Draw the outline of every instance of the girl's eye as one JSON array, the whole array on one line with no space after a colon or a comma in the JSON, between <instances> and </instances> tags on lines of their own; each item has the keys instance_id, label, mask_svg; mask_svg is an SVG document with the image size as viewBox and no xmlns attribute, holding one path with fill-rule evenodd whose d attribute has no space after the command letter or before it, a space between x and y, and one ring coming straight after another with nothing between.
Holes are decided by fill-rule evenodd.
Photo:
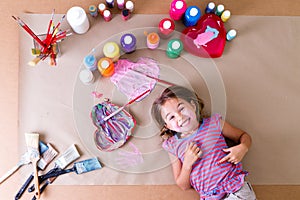
<instances>
[{"instance_id":1,"label":"girl's eye","mask_svg":"<svg viewBox=\"0 0 300 200\"><path fill-rule=\"evenodd\" d=\"M185 108L184 107L180 107L179 110L180 112L184 110Z\"/></svg>"},{"instance_id":2,"label":"girl's eye","mask_svg":"<svg viewBox=\"0 0 300 200\"><path fill-rule=\"evenodd\" d=\"M169 116L168 119L170 121L174 119L174 116Z\"/></svg>"}]
</instances>

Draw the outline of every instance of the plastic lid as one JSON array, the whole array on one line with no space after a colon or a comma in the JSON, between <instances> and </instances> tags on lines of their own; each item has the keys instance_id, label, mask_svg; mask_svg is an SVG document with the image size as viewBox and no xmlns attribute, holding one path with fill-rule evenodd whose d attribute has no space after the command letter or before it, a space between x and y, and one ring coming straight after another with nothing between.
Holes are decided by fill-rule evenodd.
<instances>
[{"instance_id":1,"label":"plastic lid","mask_svg":"<svg viewBox=\"0 0 300 200\"><path fill-rule=\"evenodd\" d=\"M172 44L172 48L176 50L180 48L181 45L179 41L174 41Z\"/></svg>"},{"instance_id":2,"label":"plastic lid","mask_svg":"<svg viewBox=\"0 0 300 200\"><path fill-rule=\"evenodd\" d=\"M108 60L104 60L101 62L101 66L103 69L107 69L109 66L109 61Z\"/></svg>"},{"instance_id":3,"label":"plastic lid","mask_svg":"<svg viewBox=\"0 0 300 200\"><path fill-rule=\"evenodd\" d=\"M84 83L90 83L93 79L94 78L92 72L86 69L85 69L81 71L79 75L80 80Z\"/></svg>"},{"instance_id":4,"label":"plastic lid","mask_svg":"<svg viewBox=\"0 0 300 200\"><path fill-rule=\"evenodd\" d=\"M107 8L106 7L104 3L100 3L98 6L99 10L103 11Z\"/></svg>"},{"instance_id":5,"label":"plastic lid","mask_svg":"<svg viewBox=\"0 0 300 200\"><path fill-rule=\"evenodd\" d=\"M237 33L236 30L232 29L228 32L229 36L234 37L235 37Z\"/></svg>"},{"instance_id":6,"label":"plastic lid","mask_svg":"<svg viewBox=\"0 0 300 200\"><path fill-rule=\"evenodd\" d=\"M154 33L150 33L147 37L147 38L149 42L149 43L154 44L158 42L159 41L159 37L157 33L153 32Z\"/></svg>"},{"instance_id":7,"label":"plastic lid","mask_svg":"<svg viewBox=\"0 0 300 200\"><path fill-rule=\"evenodd\" d=\"M226 10L222 13L223 17L227 18L230 17L231 14L229 10Z\"/></svg>"},{"instance_id":8,"label":"plastic lid","mask_svg":"<svg viewBox=\"0 0 300 200\"><path fill-rule=\"evenodd\" d=\"M193 7L193 8L190 9L190 15L194 17L195 16L198 14L198 9Z\"/></svg>"},{"instance_id":9,"label":"plastic lid","mask_svg":"<svg viewBox=\"0 0 300 200\"><path fill-rule=\"evenodd\" d=\"M92 5L89 6L89 11L94 12L96 11L96 6Z\"/></svg>"},{"instance_id":10,"label":"plastic lid","mask_svg":"<svg viewBox=\"0 0 300 200\"><path fill-rule=\"evenodd\" d=\"M163 22L163 28L166 29L170 29L171 25L171 22L168 20L167 20Z\"/></svg>"},{"instance_id":11,"label":"plastic lid","mask_svg":"<svg viewBox=\"0 0 300 200\"><path fill-rule=\"evenodd\" d=\"M219 11L223 11L224 9L224 5L221 4L217 6L217 10Z\"/></svg>"},{"instance_id":12,"label":"plastic lid","mask_svg":"<svg viewBox=\"0 0 300 200\"><path fill-rule=\"evenodd\" d=\"M87 65L92 66L95 64L96 60L95 56L91 55L87 55L84 59L84 61Z\"/></svg>"},{"instance_id":13,"label":"plastic lid","mask_svg":"<svg viewBox=\"0 0 300 200\"><path fill-rule=\"evenodd\" d=\"M182 9L183 7L183 2L181 1L177 1L175 4L175 8L178 9Z\"/></svg>"},{"instance_id":14,"label":"plastic lid","mask_svg":"<svg viewBox=\"0 0 300 200\"><path fill-rule=\"evenodd\" d=\"M103 15L105 17L109 17L111 14L112 13L108 10L104 10Z\"/></svg>"},{"instance_id":15,"label":"plastic lid","mask_svg":"<svg viewBox=\"0 0 300 200\"><path fill-rule=\"evenodd\" d=\"M127 1L125 7L128 9L132 9L134 6L133 2L131 1Z\"/></svg>"},{"instance_id":16,"label":"plastic lid","mask_svg":"<svg viewBox=\"0 0 300 200\"><path fill-rule=\"evenodd\" d=\"M124 43L127 44L131 44L133 40L131 36L130 35L126 35L124 38Z\"/></svg>"},{"instance_id":17,"label":"plastic lid","mask_svg":"<svg viewBox=\"0 0 300 200\"><path fill-rule=\"evenodd\" d=\"M215 7L215 3L214 2L211 2L208 4L208 8L213 9Z\"/></svg>"}]
</instances>

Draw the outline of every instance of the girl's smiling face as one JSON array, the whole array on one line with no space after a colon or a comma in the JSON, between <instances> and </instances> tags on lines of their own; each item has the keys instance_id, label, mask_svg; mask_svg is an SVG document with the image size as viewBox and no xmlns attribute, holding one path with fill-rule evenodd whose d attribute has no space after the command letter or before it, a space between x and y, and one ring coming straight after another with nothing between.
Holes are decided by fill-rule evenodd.
<instances>
[{"instance_id":1,"label":"girl's smiling face","mask_svg":"<svg viewBox=\"0 0 300 200\"><path fill-rule=\"evenodd\" d=\"M196 107L194 103L192 102L188 102L182 99L178 98L170 98L162 105L161 110L161 114L166 124L166 127L171 130L181 133L183 133L187 134L192 133L198 129L199 125L199 123L196 116Z\"/></svg>"}]
</instances>

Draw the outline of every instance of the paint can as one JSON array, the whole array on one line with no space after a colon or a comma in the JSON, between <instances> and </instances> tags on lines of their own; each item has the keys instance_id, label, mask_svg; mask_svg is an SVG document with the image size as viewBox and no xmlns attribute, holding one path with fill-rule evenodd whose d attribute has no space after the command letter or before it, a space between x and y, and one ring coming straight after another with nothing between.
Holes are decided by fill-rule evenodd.
<instances>
[{"instance_id":1,"label":"paint can","mask_svg":"<svg viewBox=\"0 0 300 200\"><path fill-rule=\"evenodd\" d=\"M183 16L187 8L187 5L185 1L183 0L173 0L171 3L170 7L169 14L172 19L176 21L181 19Z\"/></svg>"},{"instance_id":2,"label":"paint can","mask_svg":"<svg viewBox=\"0 0 300 200\"><path fill-rule=\"evenodd\" d=\"M103 16L104 20L107 22L108 22L112 19L112 15L110 10L106 9L105 11L104 9Z\"/></svg>"},{"instance_id":3,"label":"paint can","mask_svg":"<svg viewBox=\"0 0 300 200\"><path fill-rule=\"evenodd\" d=\"M215 3L214 2L210 2L210 4L209 2L205 10L205 13L209 14L210 13L214 13L215 11Z\"/></svg>"},{"instance_id":4,"label":"paint can","mask_svg":"<svg viewBox=\"0 0 300 200\"><path fill-rule=\"evenodd\" d=\"M136 37L132 34L128 33L123 35L122 36L120 40L121 48L125 53L131 53L135 51L136 49Z\"/></svg>"},{"instance_id":5,"label":"paint can","mask_svg":"<svg viewBox=\"0 0 300 200\"><path fill-rule=\"evenodd\" d=\"M121 13L122 19L125 21L129 19L131 15L130 11L127 9L123 9Z\"/></svg>"},{"instance_id":6,"label":"paint can","mask_svg":"<svg viewBox=\"0 0 300 200\"><path fill-rule=\"evenodd\" d=\"M94 55L88 55L84 57L84 61L83 62L86 68L91 71L95 71L97 68L97 61Z\"/></svg>"},{"instance_id":7,"label":"paint can","mask_svg":"<svg viewBox=\"0 0 300 200\"><path fill-rule=\"evenodd\" d=\"M83 34L87 32L89 28L90 24L89 23L88 17L87 17L86 13L83 8L77 6L70 8L67 12L67 20L73 31L78 34Z\"/></svg>"},{"instance_id":8,"label":"paint can","mask_svg":"<svg viewBox=\"0 0 300 200\"><path fill-rule=\"evenodd\" d=\"M92 72L91 71L87 69L84 69L80 71L79 77L83 84L88 85L92 84L94 81L94 76Z\"/></svg>"},{"instance_id":9,"label":"paint can","mask_svg":"<svg viewBox=\"0 0 300 200\"><path fill-rule=\"evenodd\" d=\"M221 16L224 10L224 5L221 4L217 6L215 13L217 16Z\"/></svg>"},{"instance_id":10,"label":"paint can","mask_svg":"<svg viewBox=\"0 0 300 200\"><path fill-rule=\"evenodd\" d=\"M170 58L175 58L179 57L183 49L183 44L181 40L179 39L173 39L168 42L168 47L166 51L167 56Z\"/></svg>"},{"instance_id":11,"label":"paint can","mask_svg":"<svg viewBox=\"0 0 300 200\"><path fill-rule=\"evenodd\" d=\"M134 3L131 1L127 1L125 5L126 10L127 9L132 13L134 9Z\"/></svg>"},{"instance_id":12,"label":"paint can","mask_svg":"<svg viewBox=\"0 0 300 200\"><path fill-rule=\"evenodd\" d=\"M114 0L106 0L106 3L109 8L113 8L114 6Z\"/></svg>"},{"instance_id":13,"label":"paint can","mask_svg":"<svg viewBox=\"0 0 300 200\"><path fill-rule=\"evenodd\" d=\"M201 15L201 11L199 7L195 6L189 6L186 11L184 15L183 22L186 27L188 27L196 25L198 21L199 20Z\"/></svg>"},{"instance_id":14,"label":"paint can","mask_svg":"<svg viewBox=\"0 0 300 200\"><path fill-rule=\"evenodd\" d=\"M159 33L161 38L169 38L171 36L175 29L175 24L173 20L168 18L165 18L161 20L158 26L159 28L160 33L159 31Z\"/></svg>"},{"instance_id":15,"label":"paint can","mask_svg":"<svg viewBox=\"0 0 300 200\"><path fill-rule=\"evenodd\" d=\"M125 0L117 0L118 9L122 10L123 8L124 10L125 4Z\"/></svg>"},{"instance_id":16,"label":"paint can","mask_svg":"<svg viewBox=\"0 0 300 200\"><path fill-rule=\"evenodd\" d=\"M154 32L151 33L147 35L147 47L150 49L154 49L158 48L160 40L160 38L158 34Z\"/></svg>"},{"instance_id":17,"label":"paint can","mask_svg":"<svg viewBox=\"0 0 300 200\"><path fill-rule=\"evenodd\" d=\"M102 76L107 77L109 77L113 75L114 73L114 65L113 61L110 58L104 57L102 58L98 61L98 69Z\"/></svg>"},{"instance_id":18,"label":"paint can","mask_svg":"<svg viewBox=\"0 0 300 200\"><path fill-rule=\"evenodd\" d=\"M236 36L237 35L237 31L233 29L232 29L228 31L226 35L226 40L229 41L233 40Z\"/></svg>"},{"instance_id":19,"label":"paint can","mask_svg":"<svg viewBox=\"0 0 300 200\"><path fill-rule=\"evenodd\" d=\"M90 5L89 8L89 12L92 17L97 17L98 15L98 8L94 5Z\"/></svg>"},{"instance_id":20,"label":"paint can","mask_svg":"<svg viewBox=\"0 0 300 200\"><path fill-rule=\"evenodd\" d=\"M120 49L117 43L115 42L109 42L105 44L103 48L103 52L105 56L111 59L112 59L113 62L115 62L119 59L120 55Z\"/></svg>"},{"instance_id":21,"label":"paint can","mask_svg":"<svg viewBox=\"0 0 300 200\"><path fill-rule=\"evenodd\" d=\"M105 4L104 3L100 3L98 6L99 13L102 17L103 16L103 12L107 9Z\"/></svg>"},{"instance_id":22,"label":"paint can","mask_svg":"<svg viewBox=\"0 0 300 200\"><path fill-rule=\"evenodd\" d=\"M221 15L221 19L224 23L230 18L231 14L232 13L228 10L225 10Z\"/></svg>"}]
</instances>

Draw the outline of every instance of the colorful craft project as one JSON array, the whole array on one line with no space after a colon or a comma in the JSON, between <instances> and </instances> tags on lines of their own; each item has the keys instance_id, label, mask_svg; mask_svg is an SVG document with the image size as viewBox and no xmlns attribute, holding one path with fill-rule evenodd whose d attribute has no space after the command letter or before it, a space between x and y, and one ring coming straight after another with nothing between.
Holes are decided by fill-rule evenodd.
<instances>
[{"instance_id":1,"label":"colorful craft project","mask_svg":"<svg viewBox=\"0 0 300 200\"><path fill-rule=\"evenodd\" d=\"M224 24L220 17L214 14L206 14L201 17L196 26L188 27L182 32L181 39L184 45L185 50L194 55L201 57L210 57L214 58L219 57L222 55L226 42L226 31L224 27Z\"/></svg>"},{"instance_id":2,"label":"colorful craft project","mask_svg":"<svg viewBox=\"0 0 300 200\"><path fill-rule=\"evenodd\" d=\"M136 123L134 119L127 111L123 109L110 118L104 122L103 119L113 113L121 107L115 105L108 101L106 101L96 105L92 108L91 115L92 120L97 129L94 134L94 140L96 145L99 150L104 151L111 151L116 149L123 145L129 138Z\"/></svg>"},{"instance_id":3,"label":"colorful craft project","mask_svg":"<svg viewBox=\"0 0 300 200\"><path fill-rule=\"evenodd\" d=\"M145 91L150 90L151 92L157 82L158 81L154 79L159 77L159 67L157 62L150 58L142 57L136 62L132 62L126 59L120 59L115 65L115 72L110 79L118 89L122 93L126 95L128 99L133 99ZM139 101L148 95L145 95L136 101ZM148 78L152 76L154 78Z\"/></svg>"}]
</instances>

